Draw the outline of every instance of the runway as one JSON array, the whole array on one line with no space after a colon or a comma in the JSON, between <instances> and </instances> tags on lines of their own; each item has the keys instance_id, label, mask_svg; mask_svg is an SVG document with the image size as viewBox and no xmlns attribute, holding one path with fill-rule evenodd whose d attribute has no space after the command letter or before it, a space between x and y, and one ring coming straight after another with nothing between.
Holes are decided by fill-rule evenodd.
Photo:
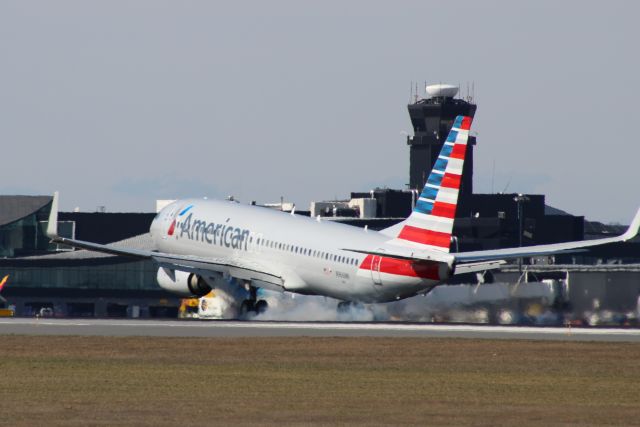
<instances>
[{"instance_id":1,"label":"runway","mask_svg":"<svg viewBox=\"0 0 640 427\"><path fill-rule=\"evenodd\" d=\"M93 336L143 336L176 337L298 337L306 336L319 337L398 337L443 338L508 339L579 341L631 342L640 342L640 329L583 328L531 327L505 326L451 325L385 323L339 323L285 322L217 321L138 320L126 319L119 320L102 319L0 319L0 335L12 334L21 335L70 335Z\"/></svg>"}]
</instances>

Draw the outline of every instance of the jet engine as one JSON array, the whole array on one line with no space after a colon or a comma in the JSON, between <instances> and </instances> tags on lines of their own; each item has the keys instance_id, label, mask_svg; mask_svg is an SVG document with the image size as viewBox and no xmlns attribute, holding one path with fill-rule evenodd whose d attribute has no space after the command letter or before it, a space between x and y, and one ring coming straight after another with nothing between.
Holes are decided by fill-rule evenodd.
<instances>
[{"instance_id":1,"label":"jet engine","mask_svg":"<svg viewBox=\"0 0 640 427\"><path fill-rule=\"evenodd\" d=\"M166 290L184 297L201 297L207 295L212 289L203 278L195 274L177 270L166 270L163 268L158 268L157 279L159 286Z\"/></svg>"}]
</instances>

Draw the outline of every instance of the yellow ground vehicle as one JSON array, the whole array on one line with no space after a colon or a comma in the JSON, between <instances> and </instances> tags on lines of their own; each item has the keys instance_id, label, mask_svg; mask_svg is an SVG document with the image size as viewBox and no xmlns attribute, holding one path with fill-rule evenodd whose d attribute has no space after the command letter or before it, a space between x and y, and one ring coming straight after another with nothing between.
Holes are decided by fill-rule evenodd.
<instances>
[{"instance_id":1,"label":"yellow ground vehicle","mask_svg":"<svg viewBox=\"0 0 640 427\"><path fill-rule=\"evenodd\" d=\"M228 300L213 290L206 295L200 298L191 298L183 299L180 307L178 317L183 318L214 319L233 318L235 313Z\"/></svg>"},{"instance_id":2,"label":"yellow ground vehicle","mask_svg":"<svg viewBox=\"0 0 640 427\"><path fill-rule=\"evenodd\" d=\"M179 308L178 314L178 318L198 318L198 314L199 302L198 298L186 298L181 300L181 304Z\"/></svg>"},{"instance_id":3,"label":"yellow ground vehicle","mask_svg":"<svg viewBox=\"0 0 640 427\"><path fill-rule=\"evenodd\" d=\"M14 315L14 310L11 308L5 308L7 303L5 299L1 296L0 297L0 317L13 317ZM9 277L7 274L1 281L0 279L0 293L7 282Z\"/></svg>"}]
</instances>

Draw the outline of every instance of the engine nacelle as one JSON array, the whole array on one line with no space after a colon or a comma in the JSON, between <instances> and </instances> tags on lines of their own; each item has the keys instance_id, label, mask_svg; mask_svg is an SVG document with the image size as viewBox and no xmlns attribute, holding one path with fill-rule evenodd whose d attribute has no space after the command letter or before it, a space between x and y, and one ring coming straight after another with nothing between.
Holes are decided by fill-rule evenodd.
<instances>
[{"instance_id":1,"label":"engine nacelle","mask_svg":"<svg viewBox=\"0 0 640 427\"><path fill-rule=\"evenodd\" d=\"M195 274L177 270L172 270L173 277L163 268L158 268L157 279L159 286L166 290L184 297L201 297L207 295L212 289L203 278Z\"/></svg>"}]
</instances>

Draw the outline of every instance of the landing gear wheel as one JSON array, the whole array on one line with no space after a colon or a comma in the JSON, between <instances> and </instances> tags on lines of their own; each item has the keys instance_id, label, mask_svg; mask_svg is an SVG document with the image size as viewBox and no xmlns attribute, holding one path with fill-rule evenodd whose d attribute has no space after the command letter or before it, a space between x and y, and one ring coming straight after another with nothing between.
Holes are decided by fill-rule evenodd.
<instances>
[{"instance_id":1,"label":"landing gear wheel","mask_svg":"<svg viewBox=\"0 0 640 427\"><path fill-rule=\"evenodd\" d=\"M337 317L338 321L348 321L365 322L369 322L374 320L374 314L372 310L359 302L349 301L344 301L337 304Z\"/></svg>"},{"instance_id":2,"label":"landing gear wheel","mask_svg":"<svg viewBox=\"0 0 640 427\"><path fill-rule=\"evenodd\" d=\"M254 309L256 313L257 314L263 314L268 309L268 305L267 301L263 300L260 300L256 302Z\"/></svg>"},{"instance_id":3,"label":"landing gear wheel","mask_svg":"<svg viewBox=\"0 0 640 427\"><path fill-rule=\"evenodd\" d=\"M246 317L250 312L254 312L255 310L255 306L252 300L244 300L241 305L240 308L240 316L242 317Z\"/></svg>"},{"instance_id":4,"label":"landing gear wheel","mask_svg":"<svg viewBox=\"0 0 640 427\"><path fill-rule=\"evenodd\" d=\"M349 301L341 301L343 302L339 302L337 306L337 311L339 314L343 314L348 312L351 308L352 307L352 303Z\"/></svg>"}]
</instances>

